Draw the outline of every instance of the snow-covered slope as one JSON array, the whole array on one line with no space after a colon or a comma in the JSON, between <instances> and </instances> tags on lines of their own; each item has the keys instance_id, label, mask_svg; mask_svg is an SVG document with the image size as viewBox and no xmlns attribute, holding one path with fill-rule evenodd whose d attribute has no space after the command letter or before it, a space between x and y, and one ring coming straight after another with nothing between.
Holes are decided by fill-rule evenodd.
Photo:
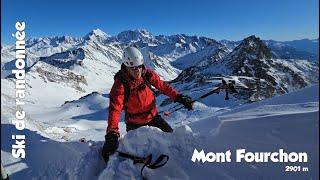
<instances>
[{"instance_id":1,"label":"snow-covered slope","mask_svg":"<svg viewBox=\"0 0 320 180\"><path fill-rule=\"evenodd\" d=\"M231 52L223 45L218 46L214 45L216 46L209 46L205 48L194 53L191 53L179 58L172 63L173 65L174 66L182 70L192 66L207 66L221 59L229 53Z\"/></svg>"},{"instance_id":2,"label":"snow-covered slope","mask_svg":"<svg viewBox=\"0 0 320 180\"><path fill-rule=\"evenodd\" d=\"M173 79L177 77L180 72L180 70L176 68L171 65L169 59L164 57L158 56L150 51L148 47L146 47L142 49L141 50L144 57L144 61L146 66L155 70L160 77L162 77L162 79L168 81Z\"/></svg>"},{"instance_id":3,"label":"snow-covered slope","mask_svg":"<svg viewBox=\"0 0 320 180\"><path fill-rule=\"evenodd\" d=\"M171 157L166 165L156 170L144 169L144 176L153 179L197 179L201 177L207 179L244 179L249 176L253 179L266 178L271 176L275 179L317 179L319 175L318 155L319 151L318 137L319 115L318 91L319 85L267 100L238 107L220 113L213 110L208 112L204 106L198 106L197 116L206 113L206 117L197 119L189 124L184 118L180 118L184 125L168 122L175 128L172 134L165 133L156 128L150 127L145 127L126 133L121 130L122 134L119 150L142 156L152 153L155 157L160 154L166 154ZM109 97L98 93L94 93L73 102L68 102L57 109L54 113L44 112L42 117L49 117L42 120L47 124L52 126L45 129L31 129L36 127L28 123L28 129L23 132L27 138L27 160L13 159L11 155L11 141L9 135L15 132L15 128L8 122L2 124L2 149L1 154L3 163L12 179L122 179L140 179L140 164L134 165L131 160L123 159L116 154L111 157L107 167L100 156L100 151L103 141L104 129L106 125L104 120L100 123L99 111L106 108L104 99ZM249 151L259 151L263 152L276 151L280 148L290 152L308 152L309 163L295 163L308 168L309 172L299 173L293 173L285 172L285 166L294 164L285 163L238 163L234 162L228 163L192 163L191 158L195 148L202 149L206 152L224 152L230 149L233 154L236 149L245 149ZM76 124L70 125L70 121L61 121L57 123L52 122L58 118L65 117L72 114L79 113L89 114L73 119ZM85 136L88 142L82 143L77 140ZM192 116L193 112L187 112L186 115Z\"/></svg>"},{"instance_id":4,"label":"snow-covered slope","mask_svg":"<svg viewBox=\"0 0 320 180\"><path fill-rule=\"evenodd\" d=\"M208 47L222 48L223 45L219 43L213 39L201 36L188 36L184 34L178 34L176 35L167 36L161 35L155 37L161 44L157 46L150 47L150 51L157 55L166 57L167 58L171 61L175 61L175 60L188 54L194 53L199 51Z\"/></svg>"},{"instance_id":5,"label":"snow-covered slope","mask_svg":"<svg viewBox=\"0 0 320 180\"><path fill-rule=\"evenodd\" d=\"M5 76L10 73L9 72L5 72L5 64L14 59L15 57L14 47L9 45L1 45L1 78L5 77Z\"/></svg>"},{"instance_id":6,"label":"snow-covered slope","mask_svg":"<svg viewBox=\"0 0 320 180\"><path fill-rule=\"evenodd\" d=\"M319 175L318 155L319 151L318 142L319 111L318 94L318 86L314 86L300 91L257 103L255 103L234 109L216 116L202 119L184 126L177 127L173 134L163 133L156 128L148 127L143 128L127 133L120 143L120 150L141 156L145 156L151 152L156 156L160 154L168 154L170 159L166 166L156 170L145 170L144 175L152 179L197 179L200 177L206 179L246 179L249 175L251 179L256 179L272 177L274 179L317 179ZM289 173L285 172L285 166L290 164L284 163L238 163L234 162L230 163L194 163L190 160L195 148L202 149L206 152L225 152L230 149L234 155L236 149L245 149L252 152L271 152L276 151L281 148L287 151L300 152L308 152L310 162L307 163L298 163L297 165L308 167L309 173ZM110 160L106 169L99 175L99 179L109 178L110 179L140 179L140 165L133 165L131 161L127 160L115 155Z\"/></svg>"},{"instance_id":7,"label":"snow-covered slope","mask_svg":"<svg viewBox=\"0 0 320 180\"><path fill-rule=\"evenodd\" d=\"M36 63L40 58L41 57L45 57L50 56L54 54L63 52L75 47L82 43L83 43L83 38L76 38L68 36L54 36L56 37L34 38L28 39L26 42L26 67L30 67ZM15 46L11 45L10 45L6 47L8 48L1 49L1 68L3 76L7 76L11 74L11 69L13 69L15 65L15 52L14 50Z\"/></svg>"}]
</instances>

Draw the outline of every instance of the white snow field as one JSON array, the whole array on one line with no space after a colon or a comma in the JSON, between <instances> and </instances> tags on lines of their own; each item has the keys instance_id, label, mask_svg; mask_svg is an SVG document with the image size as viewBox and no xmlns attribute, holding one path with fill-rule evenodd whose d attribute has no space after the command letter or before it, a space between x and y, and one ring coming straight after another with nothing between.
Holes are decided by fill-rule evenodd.
<instances>
[{"instance_id":1,"label":"white snow field","mask_svg":"<svg viewBox=\"0 0 320 180\"><path fill-rule=\"evenodd\" d=\"M237 106L227 106L231 102L224 101L222 96L219 107L210 106L200 103L196 103L193 111L182 110L171 115L167 120L174 128L174 133L165 133L154 127L144 127L126 133L124 123L120 122L121 138L118 150L140 156L146 156L151 153L155 157L161 154L169 155L169 160L166 165L154 170L146 168L143 172L144 176L149 179L319 179L319 142L319 86L315 85L295 92L254 103ZM108 94L93 93L74 101L68 102L60 106L50 106L39 112L36 106L25 107L28 113L27 122L27 127L23 132L26 136L26 159L14 159L11 154L12 134L19 133L11 123L13 109L5 108L7 112L2 112L1 122L1 152L2 162L11 179L141 179L140 172L141 164L133 164L131 160L119 157L117 153L111 156L107 166L103 161L100 155L100 149L103 145L107 119ZM278 152L280 148L288 152L306 152L308 156L308 163L251 163L245 162L237 163L234 156L237 149L245 149L252 152ZM232 162L221 163L217 162L210 163L192 162L191 158L195 148L206 152L225 152L230 149L232 156ZM286 172L286 166L294 166L308 167L308 172ZM3 96L2 101L15 102L8 96ZM79 142L80 138L85 138L87 142Z\"/></svg>"}]
</instances>

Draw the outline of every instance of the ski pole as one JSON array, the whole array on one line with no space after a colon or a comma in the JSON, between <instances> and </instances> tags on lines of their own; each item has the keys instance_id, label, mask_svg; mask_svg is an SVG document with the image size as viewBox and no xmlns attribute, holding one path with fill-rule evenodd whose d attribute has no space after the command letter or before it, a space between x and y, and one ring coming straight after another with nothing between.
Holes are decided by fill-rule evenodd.
<instances>
[{"instance_id":1,"label":"ski pole","mask_svg":"<svg viewBox=\"0 0 320 180\"><path fill-rule=\"evenodd\" d=\"M219 86L218 88L215 89L203 95L196 99L191 101L191 103L193 103L197 101L199 101L199 100L211 95L211 94L216 93L218 94L220 90ZM167 116L168 116L173 113L180 110L181 109L185 107L183 106L181 106L175 109L170 112L164 112L164 115ZM176 105L178 106L181 104Z\"/></svg>"},{"instance_id":2,"label":"ski pole","mask_svg":"<svg viewBox=\"0 0 320 180\"><path fill-rule=\"evenodd\" d=\"M228 83L223 79L222 78L222 82L218 87L207 93L192 101L191 103L193 103L209 96L212 94L216 93L219 94L220 90L221 90L225 89L226 93L225 100L229 100L229 88L232 92L236 93L238 93L237 92L234 87L234 86L232 85L236 83L233 81L230 82L232 83ZM170 114L179 110L183 108L184 108L184 106L180 106L180 107L175 109L170 112L164 112L165 117L166 116L169 116ZM177 105L173 107L176 107L180 104ZM169 108L172 109L174 108Z\"/></svg>"},{"instance_id":3,"label":"ski pole","mask_svg":"<svg viewBox=\"0 0 320 180\"><path fill-rule=\"evenodd\" d=\"M192 101L193 104L194 102L204 98L214 93L218 93L217 94L219 93L219 88L221 87L218 87L214 89L198 98ZM178 106L182 106L180 105L182 104L176 104L176 105L172 107L167 110L168 111L175 109L178 107L179 107L180 110L182 108ZM166 111L161 111L158 113L166 113Z\"/></svg>"},{"instance_id":4,"label":"ski pole","mask_svg":"<svg viewBox=\"0 0 320 180\"><path fill-rule=\"evenodd\" d=\"M217 87L217 88L207 93L192 101L190 102L193 103L207 97L208 96L213 94L216 93L218 94L220 91L220 87ZM169 116L170 114L179 110L185 107L183 106L181 106L175 109L170 112L164 112L164 114L165 116ZM176 107L180 105L179 103L178 105L174 106ZM172 109L171 107L170 109Z\"/></svg>"},{"instance_id":5,"label":"ski pole","mask_svg":"<svg viewBox=\"0 0 320 180\"><path fill-rule=\"evenodd\" d=\"M218 94L220 90L221 86L221 82L220 85L216 87L216 88L205 94L201 96L195 100L192 101L192 103L199 100L204 98L214 93L217 93ZM176 104L176 105L168 109L167 111L169 111L178 107L178 106L181 106L181 104ZM165 111L161 111L158 113L166 113ZM182 109L180 107L178 108Z\"/></svg>"}]
</instances>

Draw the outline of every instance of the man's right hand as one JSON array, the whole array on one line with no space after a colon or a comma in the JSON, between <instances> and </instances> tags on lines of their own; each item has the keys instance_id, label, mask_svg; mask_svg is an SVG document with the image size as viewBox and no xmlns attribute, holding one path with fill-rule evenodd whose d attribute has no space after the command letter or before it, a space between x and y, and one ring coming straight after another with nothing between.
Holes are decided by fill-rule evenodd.
<instances>
[{"instance_id":1,"label":"man's right hand","mask_svg":"<svg viewBox=\"0 0 320 180\"><path fill-rule=\"evenodd\" d=\"M109 159L109 155L112 155L117 150L118 146L118 136L119 138L118 134L114 133L107 133L105 136L105 142L103 146L102 153L102 155L106 163L107 163Z\"/></svg>"}]
</instances>

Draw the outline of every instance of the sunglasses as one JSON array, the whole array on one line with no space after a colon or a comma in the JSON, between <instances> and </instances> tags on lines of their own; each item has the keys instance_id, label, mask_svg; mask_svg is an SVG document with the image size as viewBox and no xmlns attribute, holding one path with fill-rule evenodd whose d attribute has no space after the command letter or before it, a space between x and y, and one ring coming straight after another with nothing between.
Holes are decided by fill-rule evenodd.
<instances>
[{"instance_id":1,"label":"sunglasses","mask_svg":"<svg viewBox=\"0 0 320 180\"><path fill-rule=\"evenodd\" d=\"M136 70L139 69L143 67L143 65L138 65L140 66L130 67L128 67L132 70Z\"/></svg>"}]
</instances>

